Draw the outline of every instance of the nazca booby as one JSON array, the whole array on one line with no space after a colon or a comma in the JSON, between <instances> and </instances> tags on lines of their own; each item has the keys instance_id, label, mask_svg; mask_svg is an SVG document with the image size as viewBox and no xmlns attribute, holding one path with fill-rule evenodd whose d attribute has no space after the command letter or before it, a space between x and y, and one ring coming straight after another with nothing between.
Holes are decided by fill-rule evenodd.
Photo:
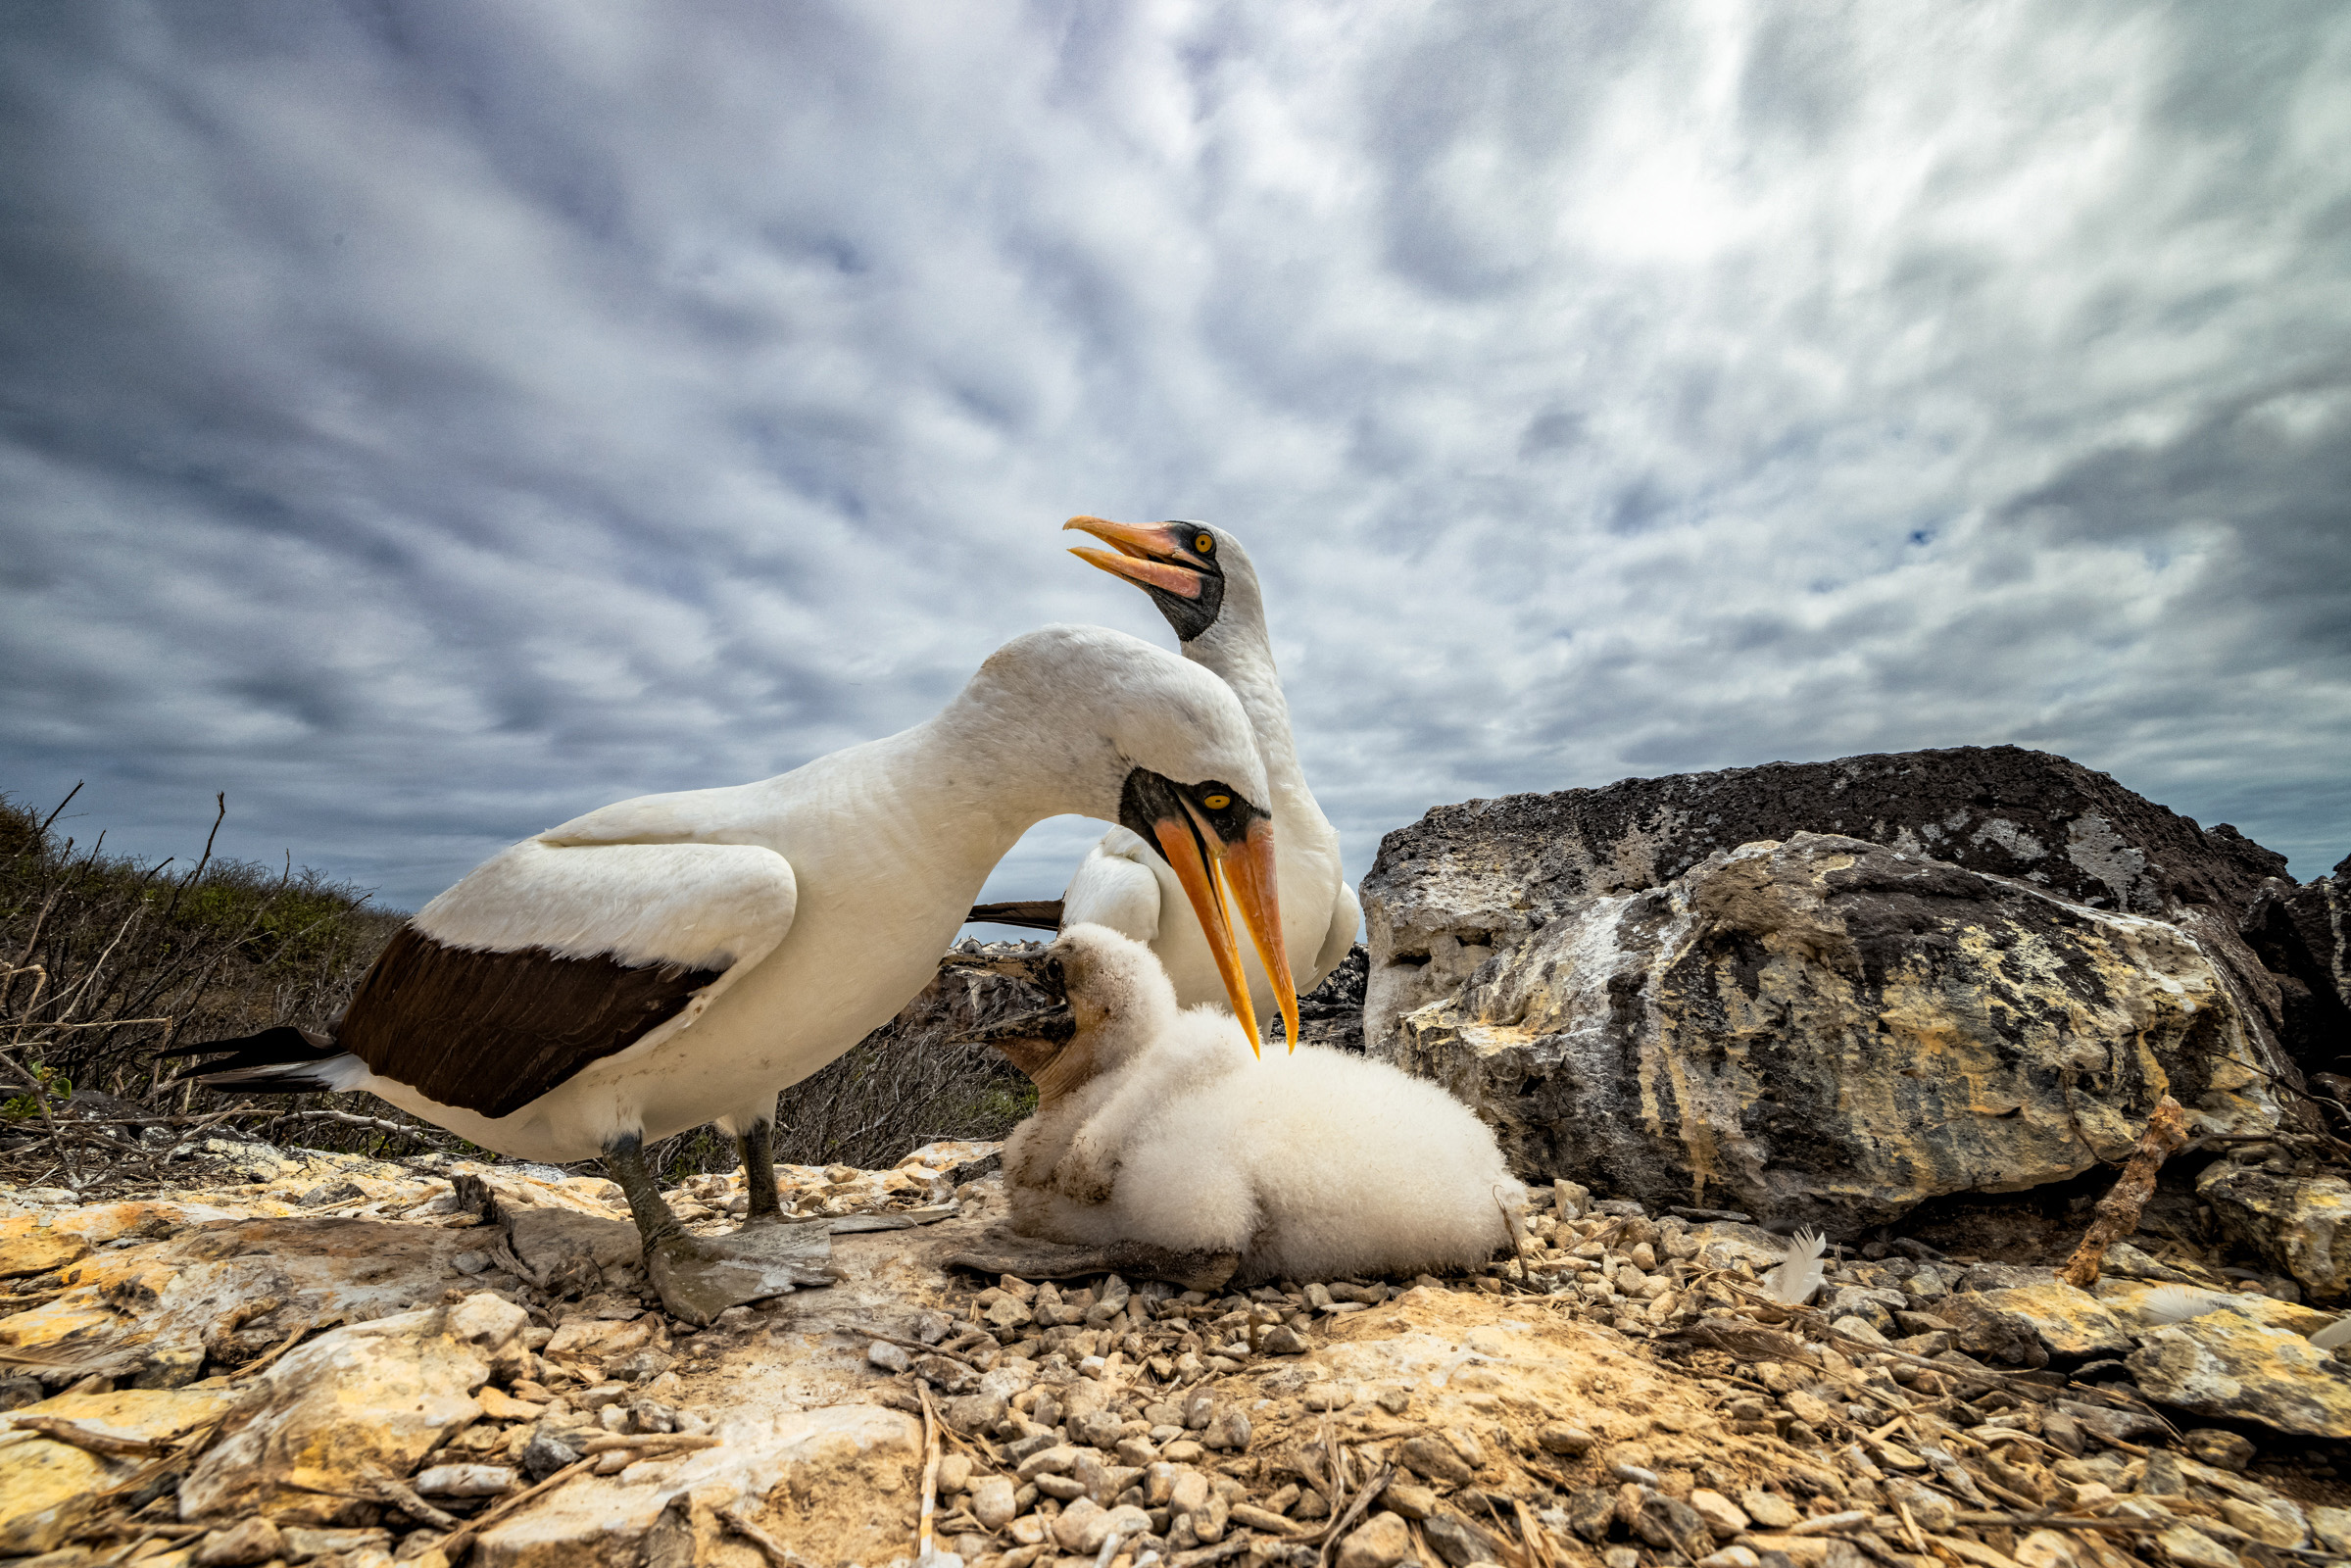
<instances>
[{"instance_id":1,"label":"nazca booby","mask_svg":"<svg viewBox=\"0 0 2351 1568\"><path fill-rule=\"evenodd\" d=\"M1240 700L1209 672L1121 632L1066 624L1035 631L1001 647L940 714L898 735L839 751L760 783L628 799L530 837L489 859L419 910L367 972L330 1041L285 1027L171 1054L233 1053L190 1071L214 1088L281 1092L366 1090L490 1150L548 1162L601 1156L626 1195L656 1281L675 1309L693 1290L664 1283L722 1260L723 1249L683 1234L647 1171L640 1145L714 1119L741 1143L754 1220L781 1218L769 1139L778 1090L812 1074L890 1017L927 982L990 869L1035 821L1065 812L1116 819L1168 856L1240 986L1225 889L1262 951L1278 959L1283 944L1264 772Z\"/></svg>"},{"instance_id":2,"label":"nazca booby","mask_svg":"<svg viewBox=\"0 0 2351 1568\"><path fill-rule=\"evenodd\" d=\"M1280 1277L1304 1281L1474 1266L1515 1240L1527 1190L1509 1172L1491 1129L1439 1086L1353 1054L1312 1046L1256 1062L1237 1021L1211 1005L1183 1009L1151 950L1101 925L1075 924L1048 946L1043 983L1067 1001L980 1032L1038 1085L1039 1108L1008 1137L1003 1159L1014 1232L1053 1243L1162 1253L1178 1277L1202 1269L1202 1257L1227 1256L1240 1284Z\"/></svg>"},{"instance_id":3,"label":"nazca booby","mask_svg":"<svg viewBox=\"0 0 2351 1568\"><path fill-rule=\"evenodd\" d=\"M1114 551L1079 547L1070 553L1144 589L1177 634L1184 657L1214 672L1235 691L1249 718L1268 780L1287 955L1297 992L1310 992L1345 958L1360 923L1360 905L1342 868L1339 838L1308 787L1299 762L1266 626L1262 592L1249 553L1229 531L1183 519L1138 526L1081 514L1063 525L1103 539ZM1134 833L1115 827L1088 850L1060 901L978 906L970 918L1050 928L1088 922L1108 926L1153 949L1186 1005L1218 1000L1226 994L1210 944L1164 862ZM1274 992L1261 962L1247 967L1252 1004L1269 1009Z\"/></svg>"}]
</instances>

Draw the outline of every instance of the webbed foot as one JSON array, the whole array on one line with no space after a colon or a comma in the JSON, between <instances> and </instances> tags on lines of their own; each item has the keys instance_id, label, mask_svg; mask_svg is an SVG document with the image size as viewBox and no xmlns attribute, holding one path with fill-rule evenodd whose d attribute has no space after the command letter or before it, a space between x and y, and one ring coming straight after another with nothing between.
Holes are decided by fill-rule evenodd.
<instances>
[{"instance_id":1,"label":"webbed foot","mask_svg":"<svg viewBox=\"0 0 2351 1568\"><path fill-rule=\"evenodd\" d=\"M787 1294L798 1289L830 1285L843 1277L828 1265L831 1230L823 1219L798 1222L766 1217L731 1233L712 1237L676 1233L654 1243L644 1252L648 1273L670 1314L699 1326L709 1324L729 1307Z\"/></svg>"}]
</instances>

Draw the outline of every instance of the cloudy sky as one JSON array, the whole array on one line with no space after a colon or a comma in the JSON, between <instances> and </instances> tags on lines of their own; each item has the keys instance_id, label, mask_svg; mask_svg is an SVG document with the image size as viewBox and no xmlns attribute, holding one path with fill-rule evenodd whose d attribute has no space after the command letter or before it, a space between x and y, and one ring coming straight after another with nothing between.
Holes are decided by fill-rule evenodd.
<instances>
[{"instance_id":1,"label":"cloudy sky","mask_svg":"<svg viewBox=\"0 0 2351 1568\"><path fill-rule=\"evenodd\" d=\"M924 717L1004 639L1049 619L1100 620L1173 644L1144 597L1061 554L1066 514L1213 519L1248 541L1264 575L1307 770L1361 874L1381 835L1438 802L1785 759L2004 741L2065 753L2204 821L2230 820L2317 875L2351 848L2351 18L2342 4L1932 3L1144 4L7 3L0 31L0 790L45 803L86 778L74 829L143 853L192 853L223 789L229 853L313 863L412 907L499 845L610 799L756 778ZM1036 831L991 884L997 897L1054 894L1086 829L1067 819Z\"/></svg>"}]
</instances>

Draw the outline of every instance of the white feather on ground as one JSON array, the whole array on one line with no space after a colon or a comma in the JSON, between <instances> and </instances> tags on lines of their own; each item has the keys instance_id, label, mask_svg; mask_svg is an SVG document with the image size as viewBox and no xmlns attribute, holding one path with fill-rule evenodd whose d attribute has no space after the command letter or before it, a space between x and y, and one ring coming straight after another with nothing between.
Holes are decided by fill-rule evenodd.
<instances>
[{"instance_id":1,"label":"white feather on ground","mask_svg":"<svg viewBox=\"0 0 2351 1568\"><path fill-rule=\"evenodd\" d=\"M1041 1108L1007 1140L1005 1165L1015 1230L1092 1247L1132 1240L1171 1249L1242 1253L1237 1279L1321 1280L1357 1274L1388 1275L1477 1265L1511 1244L1527 1192L1508 1171L1490 1129L1438 1086L1351 1054L1310 1047L1255 1059L1236 1020L1210 1005L1179 1011L1172 987L1151 950L1099 925L1071 926L1053 943L1079 1030L1049 1066L1037 1070Z\"/></svg>"},{"instance_id":2,"label":"white feather on ground","mask_svg":"<svg viewBox=\"0 0 2351 1568\"><path fill-rule=\"evenodd\" d=\"M2225 1298L2203 1291L2176 1285L2164 1285L2150 1291L2138 1305L2139 1316L2153 1323L2166 1324L2182 1322L2215 1310L2227 1304Z\"/></svg>"},{"instance_id":3,"label":"white feather on ground","mask_svg":"<svg viewBox=\"0 0 2351 1568\"><path fill-rule=\"evenodd\" d=\"M1768 1272L1765 1282L1775 1300L1786 1305L1804 1304L1822 1285L1825 1275L1823 1259L1827 1245L1824 1235L1816 1231L1799 1231L1789 1242L1781 1263Z\"/></svg>"}]
</instances>

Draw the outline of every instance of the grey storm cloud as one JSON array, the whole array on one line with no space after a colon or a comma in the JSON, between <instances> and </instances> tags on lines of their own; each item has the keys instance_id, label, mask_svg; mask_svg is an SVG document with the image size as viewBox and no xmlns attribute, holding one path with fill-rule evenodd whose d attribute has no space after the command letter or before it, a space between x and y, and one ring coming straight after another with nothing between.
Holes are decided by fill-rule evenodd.
<instances>
[{"instance_id":1,"label":"grey storm cloud","mask_svg":"<svg viewBox=\"0 0 2351 1568\"><path fill-rule=\"evenodd\" d=\"M1304 760L1359 875L1382 833L1440 802L1650 773L1916 747L2011 742L2066 753L2205 821L2229 819L2315 874L2351 847L2351 17L2339 5L1112 6L198 4L11 6L0 33L0 787L40 802L88 777L80 807L125 850L188 849L225 788L230 852L318 864L413 907L499 845L610 799L758 777L920 719L1000 642L1049 619L1099 620L1168 641L1143 597L1058 554L1066 514L1209 518L1247 539L1265 578ZM996 896L1050 895L1092 826L1045 824L998 870Z\"/></svg>"}]
</instances>

